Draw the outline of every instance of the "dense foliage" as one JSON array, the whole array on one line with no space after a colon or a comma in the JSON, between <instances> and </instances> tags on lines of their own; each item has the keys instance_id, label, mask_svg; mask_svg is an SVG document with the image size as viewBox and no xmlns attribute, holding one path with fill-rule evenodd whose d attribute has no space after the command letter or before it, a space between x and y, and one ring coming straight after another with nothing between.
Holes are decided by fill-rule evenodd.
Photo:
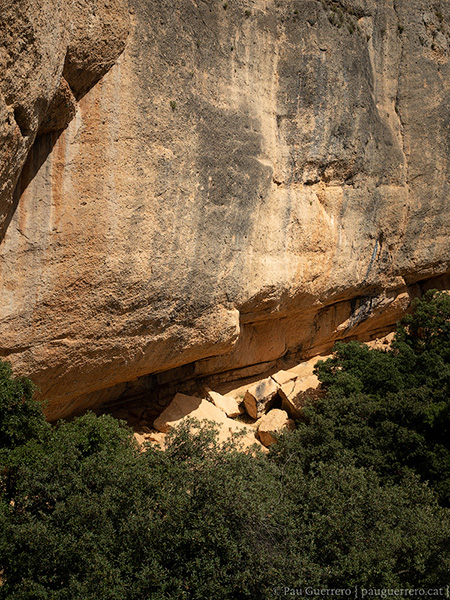
<instances>
[{"instance_id":1,"label":"dense foliage","mask_svg":"<svg viewBox=\"0 0 450 600\"><path fill-rule=\"evenodd\" d=\"M309 449L316 458L316 452L340 452L344 449L351 452L358 465L375 469L384 481L397 482L410 471L415 472L436 491L442 504L450 506L450 295L430 291L422 300L415 303L413 313L407 315L398 329L390 351L371 350L359 343L336 344L334 358L318 364L317 371L328 392L326 398L314 406L310 414L311 421L308 436L314 431L326 430L323 449L319 440ZM332 451L331 437L336 445Z\"/></svg>"},{"instance_id":2,"label":"dense foliage","mask_svg":"<svg viewBox=\"0 0 450 600\"><path fill-rule=\"evenodd\" d=\"M448 584L450 572L450 440L449 433L450 297L434 292L427 295L400 326L391 351L370 350L359 344L338 345L333 358L317 366L328 395L307 409L295 432L284 435L267 456L257 450L245 455L233 444L219 446L213 426L182 427L172 433L166 451L151 446L141 453L125 425L107 416L87 415L55 427L46 424L38 404L32 400L33 386L26 380L13 378L8 364L0 362L0 562L1 573L0 598L15 600L102 600L255 599L275 598L275 591L307 587L349 588L355 585L376 588L425 588Z\"/></svg>"}]
</instances>

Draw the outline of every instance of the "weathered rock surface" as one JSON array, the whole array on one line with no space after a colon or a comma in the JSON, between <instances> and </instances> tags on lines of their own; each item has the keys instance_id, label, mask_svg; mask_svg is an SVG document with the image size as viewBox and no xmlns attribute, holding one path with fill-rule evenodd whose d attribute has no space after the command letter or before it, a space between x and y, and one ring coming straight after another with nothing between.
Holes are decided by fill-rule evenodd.
<instances>
[{"instance_id":1,"label":"weathered rock surface","mask_svg":"<svg viewBox=\"0 0 450 600\"><path fill-rule=\"evenodd\" d=\"M2 4L0 11L0 241L3 237L15 207L13 193L18 177L38 133L48 133L64 129L75 115L77 98L86 92L110 69L124 49L129 29L129 18L126 0L111 0L95 3L88 0L20 0Z\"/></svg>"},{"instance_id":2,"label":"weathered rock surface","mask_svg":"<svg viewBox=\"0 0 450 600\"><path fill-rule=\"evenodd\" d=\"M298 378L298 374L296 372L289 370L288 371L284 370L280 370L272 375L271 376L274 381L280 386L284 385L284 384L294 380Z\"/></svg>"},{"instance_id":3,"label":"weathered rock surface","mask_svg":"<svg viewBox=\"0 0 450 600\"><path fill-rule=\"evenodd\" d=\"M154 428L163 433L168 433L171 428L181 423L184 419L189 418L197 419L200 423L207 421L215 423L218 427L218 442L227 442L234 433L240 433L239 443L242 448L248 448L257 442L254 433L251 428L227 417L224 412L205 399L188 396L178 392L170 404L153 423Z\"/></svg>"},{"instance_id":4,"label":"weathered rock surface","mask_svg":"<svg viewBox=\"0 0 450 600\"><path fill-rule=\"evenodd\" d=\"M238 416L243 413L243 409L239 404L236 399L230 396L224 396L215 391L209 390L208 392L208 396L211 401L214 405L225 413L228 417L233 418Z\"/></svg>"},{"instance_id":5,"label":"weathered rock surface","mask_svg":"<svg viewBox=\"0 0 450 600\"><path fill-rule=\"evenodd\" d=\"M251 418L256 419L268 411L273 403L274 399L278 392L279 388L278 384L270 377L259 381L247 389L244 398L244 403L246 411Z\"/></svg>"},{"instance_id":6,"label":"weathered rock surface","mask_svg":"<svg viewBox=\"0 0 450 600\"><path fill-rule=\"evenodd\" d=\"M183 377L226 376L251 366L272 365L281 357L307 357L329 349L336 339L369 339L389 329L413 297L426 287L450 287L449 225L450 3L442 2L434 7L424 0L365 0L276 2L272 0L234 0L228 4L185 0L130 0L131 31L124 53L98 84L86 91L112 64L122 49L127 26L119 2L102 3L23 0L2 8L0 67L0 208L5 235L0 248L0 324L1 354L12 362L16 372L32 376L49 402L49 417L57 418L122 395L128 382L140 377L172 377L168 370L185 369ZM35 133L61 127L75 114L62 135ZM60 119L47 115L52 104L56 113L67 111Z\"/></svg>"},{"instance_id":7,"label":"weathered rock surface","mask_svg":"<svg viewBox=\"0 0 450 600\"><path fill-rule=\"evenodd\" d=\"M166 434L156 431L135 431L133 435L135 439L141 447L145 444L151 443L153 445L158 445L161 449L165 449Z\"/></svg>"},{"instance_id":8,"label":"weathered rock surface","mask_svg":"<svg viewBox=\"0 0 450 600\"><path fill-rule=\"evenodd\" d=\"M277 409L273 409L262 417L258 427L258 436L261 442L264 446L268 447L277 442L277 434L279 434L285 430L292 430L295 428L295 424L293 420L289 418L287 413L283 410Z\"/></svg>"},{"instance_id":9,"label":"weathered rock surface","mask_svg":"<svg viewBox=\"0 0 450 600\"><path fill-rule=\"evenodd\" d=\"M285 383L280 389L279 394L281 398L281 408L288 413L291 418L298 419L302 417L302 408L304 407L307 400L311 400L319 397L321 393L318 389L320 383L316 375L310 375L306 377Z\"/></svg>"}]
</instances>

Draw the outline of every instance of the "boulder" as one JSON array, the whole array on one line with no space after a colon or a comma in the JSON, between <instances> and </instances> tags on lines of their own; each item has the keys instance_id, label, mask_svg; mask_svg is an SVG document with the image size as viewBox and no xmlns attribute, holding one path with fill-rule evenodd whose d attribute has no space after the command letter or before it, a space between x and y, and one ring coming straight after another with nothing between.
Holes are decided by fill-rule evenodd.
<instances>
[{"instance_id":1,"label":"boulder","mask_svg":"<svg viewBox=\"0 0 450 600\"><path fill-rule=\"evenodd\" d=\"M181 393L177 393L170 404L167 407L155 420L153 424L154 428L164 433L168 433L170 429L184 418L189 416L201 419L208 419L219 422L222 420L223 416L222 412L210 403L198 397L190 396Z\"/></svg>"},{"instance_id":2,"label":"boulder","mask_svg":"<svg viewBox=\"0 0 450 600\"><path fill-rule=\"evenodd\" d=\"M163 450L165 446L166 434L158 431L151 430L147 427L144 426L133 433L135 439L142 448L144 443L151 443L155 445L159 444Z\"/></svg>"},{"instance_id":3,"label":"boulder","mask_svg":"<svg viewBox=\"0 0 450 600\"><path fill-rule=\"evenodd\" d=\"M145 442L150 441L148 440L148 436L142 433L134 432L134 437L141 448Z\"/></svg>"},{"instance_id":4,"label":"boulder","mask_svg":"<svg viewBox=\"0 0 450 600\"><path fill-rule=\"evenodd\" d=\"M289 382L298 378L298 374L294 371L288 370L281 370L271 376L274 381L279 385L281 386L288 382Z\"/></svg>"},{"instance_id":5,"label":"boulder","mask_svg":"<svg viewBox=\"0 0 450 600\"><path fill-rule=\"evenodd\" d=\"M151 431L151 433L146 436L148 441L153 443L154 444L159 444L164 449L165 445L166 434L156 431Z\"/></svg>"},{"instance_id":6,"label":"boulder","mask_svg":"<svg viewBox=\"0 0 450 600\"><path fill-rule=\"evenodd\" d=\"M301 416L302 411L307 399L320 395L321 391L317 389L319 387L320 383L316 375L310 375L306 377L285 383L279 390L279 394L281 398L281 407L293 418L298 420Z\"/></svg>"},{"instance_id":7,"label":"boulder","mask_svg":"<svg viewBox=\"0 0 450 600\"><path fill-rule=\"evenodd\" d=\"M189 417L197 419L201 422L208 421L213 422L217 425L219 432L218 437L218 441L222 443L230 440L234 433L241 433L240 443L241 448L248 448L257 442L254 431L249 427L233 420L227 417L224 412L207 400L196 397L189 396L178 392L170 404L153 423L154 428L164 433L169 432L171 428L179 424L185 419Z\"/></svg>"},{"instance_id":8,"label":"boulder","mask_svg":"<svg viewBox=\"0 0 450 600\"><path fill-rule=\"evenodd\" d=\"M279 386L271 377L257 382L247 389L244 398L244 403L246 411L252 418L257 419L271 408L275 397L278 392Z\"/></svg>"},{"instance_id":9,"label":"boulder","mask_svg":"<svg viewBox=\"0 0 450 600\"><path fill-rule=\"evenodd\" d=\"M208 396L212 403L229 417L234 418L242 414L244 410L241 406L236 399L230 396L224 396L212 390L208 392Z\"/></svg>"},{"instance_id":10,"label":"boulder","mask_svg":"<svg viewBox=\"0 0 450 600\"><path fill-rule=\"evenodd\" d=\"M268 447L277 441L276 434L281 432L284 430L292 430L296 427L294 421L290 419L286 411L278 409L273 409L263 416L258 428L258 435L261 442L264 446Z\"/></svg>"},{"instance_id":11,"label":"boulder","mask_svg":"<svg viewBox=\"0 0 450 600\"><path fill-rule=\"evenodd\" d=\"M288 372L295 373L298 379L302 379L309 376L313 374L314 369L318 361L324 361L331 357L331 355L320 355L312 358L308 360L302 362L290 368Z\"/></svg>"}]
</instances>

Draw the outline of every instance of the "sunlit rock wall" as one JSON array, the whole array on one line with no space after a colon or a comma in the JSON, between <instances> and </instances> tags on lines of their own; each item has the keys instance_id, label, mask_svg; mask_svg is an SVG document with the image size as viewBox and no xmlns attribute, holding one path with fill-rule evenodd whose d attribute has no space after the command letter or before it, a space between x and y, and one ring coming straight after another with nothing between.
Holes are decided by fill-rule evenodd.
<instances>
[{"instance_id":1,"label":"sunlit rock wall","mask_svg":"<svg viewBox=\"0 0 450 600\"><path fill-rule=\"evenodd\" d=\"M0 279L2 286L0 313L1 352L19 372L32 376L49 402L48 414L53 419L121 394L121 383L188 364L197 377L269 362L288 355L309 356L330 346L336 338L369 337L389 330L408 305L409 297L429 285L446 286L450 263L449 224L450 4L420 0L305 0L279 1L129 0L130 33L124 51L96 86L84 76L87 67L73 59L71 91L81 82L69 125L61 132L44 126L23 154L29 153L13 196L14 176L1 184L10 195L6 233L0 248ZM61 23L63 33L71 30L70 19ZM46 41L52 30L40 32Z\"/></svg>"}]
</instances>

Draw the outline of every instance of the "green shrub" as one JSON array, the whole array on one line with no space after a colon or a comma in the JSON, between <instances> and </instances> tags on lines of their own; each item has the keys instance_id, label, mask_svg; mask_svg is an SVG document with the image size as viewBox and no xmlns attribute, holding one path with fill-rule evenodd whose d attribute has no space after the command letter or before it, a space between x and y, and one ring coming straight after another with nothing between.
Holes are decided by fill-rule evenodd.
<instances>
[{"instance_id":1,"label":"green shrub","mask_svg":"<svg viewBox=\"0 0 450 600\"><path fill-rule=\"evenodd\" d=\"M398 480L407 470L414 470L438 492L441 502L450 506L450 296L433 290L414 303L413 311L404 318L397 331L390 351L371 350L359 343L337 344L333 358L317 363L316 372L329 393L310 412L311 428L327 429L327 436L333 435L340 446L353 453L359 465L374 468L386 479Z\"/></svg>"},{"instance_id":2,"label":"green shrub","mask_svg":"<svg viewBox=\"0 0 450 600\"><path fill-rule=\"evenodd\" d=\"M41 404L32 399L36 387L28 378L13 378L10 363L0 361L0 466L10 451L31 438L40 438L44 435L48 428L42 412Z\"/></svg>"}]
</instances>

